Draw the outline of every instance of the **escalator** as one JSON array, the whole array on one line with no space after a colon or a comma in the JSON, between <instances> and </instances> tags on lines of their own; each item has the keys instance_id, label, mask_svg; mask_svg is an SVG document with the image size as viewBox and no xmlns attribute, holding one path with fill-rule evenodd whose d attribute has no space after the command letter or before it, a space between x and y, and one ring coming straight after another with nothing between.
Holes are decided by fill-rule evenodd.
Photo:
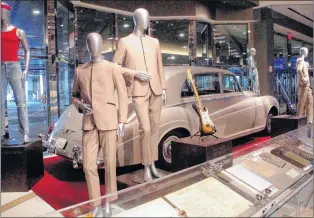
<instances>
[{"instance_id":1,"label":"escalator","mask_svg":"<svg viewBox=\"0 0 314 218\"><path fill-rule=\"evenodd\" d=\"M279 102L281 101L279 100L283 100L284 102L287 106L287 114L294 115L296 115L296 111L293 107L290 99L284 87L281 82L278 78L277 76L274 76L276 88L276 96Z\"/></svg>"}]
</instances>

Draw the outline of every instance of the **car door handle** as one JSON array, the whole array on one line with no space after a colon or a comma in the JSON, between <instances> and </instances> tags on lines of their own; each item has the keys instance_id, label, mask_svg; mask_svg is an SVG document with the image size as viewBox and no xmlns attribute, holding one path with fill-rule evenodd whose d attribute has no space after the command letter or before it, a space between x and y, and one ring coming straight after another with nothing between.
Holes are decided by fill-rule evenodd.
<instances>
[{"instance_id":1,"label":"car door handle","mask_svg":"<svg viewBox=\"0 0 314 218\"><path fill-rule=\"evenodd\" d=\"M231 97L224 96L222 97L216 97L215 100L219 100L228 99Z\"/></svg>"}]
</instances>

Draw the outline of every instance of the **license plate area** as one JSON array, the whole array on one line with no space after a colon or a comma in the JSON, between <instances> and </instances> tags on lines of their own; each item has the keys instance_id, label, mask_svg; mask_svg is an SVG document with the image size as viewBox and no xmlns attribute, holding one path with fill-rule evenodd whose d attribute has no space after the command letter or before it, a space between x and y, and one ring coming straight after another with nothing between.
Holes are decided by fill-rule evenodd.
<instances>
[{"instance_id":1,"label":"license plate area","mask_svg":"<svg viewBox=\"0 0 314 218\"><path fill-rule=\"evenodd\" d=\"M54 139L56 148L60 149L64 149L67 143L67 139L61 138L62 137L57 137Z\"/></svg>"}]
</instances>

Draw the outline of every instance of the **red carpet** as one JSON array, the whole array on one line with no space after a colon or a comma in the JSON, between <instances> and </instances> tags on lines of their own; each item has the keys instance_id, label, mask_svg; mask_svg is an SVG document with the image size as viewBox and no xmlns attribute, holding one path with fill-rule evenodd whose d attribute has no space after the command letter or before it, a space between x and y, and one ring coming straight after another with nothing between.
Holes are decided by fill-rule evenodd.
<instances>
[{"instance_id":1,"label":"red carpet","mask_svg":"<svg viewBox=\"0 0 314 218\"><path fill-rule=\"evenodd\" d=\"M66 207L83 202L88 200L88 193L83 171L82 169L78 170L70 169L66 165L72 165L71 162L66 160L58 156L44 159L45 170L43 179L42 179L31 189L39 196L54 208L58 210L59 209ZM59 170L69 175L69 177L67 178L61 175L56 175L54 171L56 168L56 166L60 166ZM76 177L79 181L72 181ZM100 188L104 191L104 185ZM68 172L64 172L65 169ZM70 174L75 174L71 176Z\"/></svg>"},{"instance_id":2,"label":"red carpet","mask_svg":"<svg viewBox=\"0 0 314 218\"><path fill-rule=\"evenodd\" d=\"M58 156L44 159L45 171L44 176L32 189L36 194L57 210L83 202L88 200L88 193L83 170L81 169L76 170L72 168L72 162L66 160ZM258 143L269 139L271 137L260 136L256 136L252 135L252 136L245 137L234 141L234 147L233 152L236 153L235 157L247 152L258 149L254 145ZM100 170L99 172L101 184L102 195L104 195L105 188L104 185L104 171ZM122 170L118 170L117 173L119 174L123 174ZM122 189L120 188L118 183L118 190Z\"/></svg>"}]
</instances>

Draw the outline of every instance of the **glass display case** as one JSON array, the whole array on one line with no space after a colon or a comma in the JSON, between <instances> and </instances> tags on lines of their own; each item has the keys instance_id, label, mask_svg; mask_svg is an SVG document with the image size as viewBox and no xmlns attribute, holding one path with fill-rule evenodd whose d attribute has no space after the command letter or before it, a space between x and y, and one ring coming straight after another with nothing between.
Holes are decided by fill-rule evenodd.
<instances>
[{"instance_id":1,"label":"glass display case","mask_svg":"<svg viewBox=\"0 0 314 218\"><path fill-rule=\"evenodd\" d=\"M309 214L313 217L313 151L311 147L298 139L304 129L300 129L282 135L222 157L204 163L150 182L119 191L117 200L111 202L112 216L117 217L212 217L285 216L304 216ZM90 217L96 201L105 206L107 200L113 197L109 195L93 201L85 202L45 215L45 217Z\"/></svg>"}]
</instances>

